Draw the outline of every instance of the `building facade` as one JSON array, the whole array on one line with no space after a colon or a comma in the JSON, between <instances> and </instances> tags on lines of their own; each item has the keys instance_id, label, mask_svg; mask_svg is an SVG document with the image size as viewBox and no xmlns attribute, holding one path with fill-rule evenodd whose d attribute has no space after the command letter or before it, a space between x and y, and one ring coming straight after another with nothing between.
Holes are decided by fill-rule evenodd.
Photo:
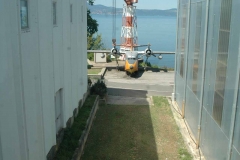
<instances>
[{"instance_id":1,"label":"building facade","mask_svg":"<svg viewBox=\"0 0 240 160\"><path fill-rule=\"evenodd\" d=\"M240 0L178 0L178 27L175 76L175 99L193 134L197 144L203 152L205 158L211 160L240 160L240 95L239 91L240 45Z\"/></svg>"},{"instance_id":2,"label":"building facade","mask_svg":"<svg viewBox=\"0 0 240 160\"><path fill-rule=\"evenodd\" d=\"M87 90L87 41L87 9L85 0L0 0L0 104L0 160L41 160L46 159L53 147L57 144L56 137L60 130L73 121L73 112L77 112L77 109Z\"/></svg>"}]
</instances>

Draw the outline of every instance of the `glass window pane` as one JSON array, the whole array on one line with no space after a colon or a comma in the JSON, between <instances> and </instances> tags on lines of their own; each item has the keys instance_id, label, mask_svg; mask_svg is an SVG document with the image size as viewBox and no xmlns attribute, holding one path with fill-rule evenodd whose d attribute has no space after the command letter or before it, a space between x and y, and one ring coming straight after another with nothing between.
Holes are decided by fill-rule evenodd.
<instances>
[{"instance_id":1,"label":"glass window pane","mask_svg":"<svg viewBox=\"0 0 240 160\"><path fill-rule=\"evenodd\" d=\"M181 52L180 59L180 74L183 78L184 73L185 53L185 48L186 50L185 45L187 40L186 35L187 22L188 14L188 3L185 3L182 7L182 15L181 20L182 18L182 24L181 28L182 36L181 42L183 42L179 45L181 45L181 50L180 54Z\"/></svg>"},{"instance_id":2,"label":"glass window pane","mask_svg":"<svg viewBox=\"0 0 240 160\"><path fill-rule=\"evenodd\" d=\"M21 22L21 27L22 29L27 28L29 27L28 16L28 2L25 0L21 0L20 3L20 8L21 6L20 10Z\"/></svg>"},{"instance_id":3,"label":"glass window pane","mask_svg":"<svg viewBox=\"0 0 240 160\"><path fill-rule=\"evenodd\" d=\"M57 13L56 2L53 2L53 25L57 25Z\"/></svg>"},{"instance_id":4,"label":"glass window pane","mask_svg":"<svg viewBox=\"0 0 240 160\"><path fill-rule=\"evenodd\" d=\"M199 64L200 51L201 35L202 16L202 2L198 2L197 5L196 23L195 42L195 45L193 61L192 79L192 89L195 94L196 96L197 94L198 90L198 83L197 85L198 80Z\"/></svg>"},{"instance_id":5,"label":"glass window pane","mask_svg":"<svg viewBox=\"0 0 240 160\"><path fill-rule=\"evenodd\" d=\"M222 117L222 113L224 100L225 87L226 75L227 68L228 54L229 42L230 30L231 16L232 4L232 0L222 0L221 9L220 27L219 34L217 62L216 74L215 87L214 101L213 110L213 116L216 122L221 126Z\"/></svg>"},{"instance_id":6,"label":"glass window pane","mask_svg":"<svg viewBox=\"0 0 240 160\"><path fill-rule=\"evenodd\" d=\"M71 24L73 21L73 17L71 16L73 16L72 11L73 13L72 7L72 3L70 6L70 20Z\"/></svg>"}]
</instances>

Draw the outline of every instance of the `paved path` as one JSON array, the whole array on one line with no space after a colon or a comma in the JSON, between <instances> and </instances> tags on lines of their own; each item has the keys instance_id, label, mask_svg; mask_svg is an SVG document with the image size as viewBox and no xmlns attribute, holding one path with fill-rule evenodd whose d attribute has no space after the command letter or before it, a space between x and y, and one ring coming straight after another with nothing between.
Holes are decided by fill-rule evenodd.
<instances>
[{"instance_id":1,"label":"paved path","mask_svg":"<svg viewBox=\"0 0 240 160\"><path fill-rule=\"evenodd\" d=\"M107 104L122 105L144 105L148 106L153 105L152 98L148 97L149 98L133 97L129 97L119 96L115 96L109 95L108 97Z\"/></svg>"},{"instance_id":2,"label":"paved path","mask_svg":"<svg viewBox=\"0 0 240 160\"><path fill-rule=\"evenodd\" d=\"M117 65L116 61L114 61L107 63L96 63L92 61L88 60L87 60L89 65L93 65L93 67L98 67L102 68L107 67L117 67ZM118 61L119 65L120 66L124 66L125 65L125 61Z\"/></svg>"},{"instance_id":3,"label":"paved path","mask_svg":"<svg viewBox=\"0 0 240 160\"><path fill-rule=\"evenodd\" d=\"M174 72L139 72L139 74L135 77L130 77L126 75L124 71L111 70L113 71L107 71L104 77L108 88L108 93L111 95L120 96L141 97L153 96L157 95L164 96L171 96L172 92L173 92L174 82Z\"/></svg>"}]
</instances>

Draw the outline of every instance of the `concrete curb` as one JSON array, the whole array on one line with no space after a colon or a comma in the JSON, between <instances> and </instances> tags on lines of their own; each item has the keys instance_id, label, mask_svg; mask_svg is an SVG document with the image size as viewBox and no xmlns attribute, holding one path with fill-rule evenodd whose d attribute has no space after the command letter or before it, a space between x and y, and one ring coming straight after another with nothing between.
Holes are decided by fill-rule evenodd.
<instances>
[{"instance_id":1,"label":"concrete curb","mask_svg":"<svg viewBox=\"0 0 240 160\"><path fill-rule=\"evenodd\" d=\"M94 119L99 106L99 97L98 95L93 105L93 107L91 111L90 115L87 121L86 127L82 134L80 140L79 138L78 149L77 147L72 158L72 160L80 160L83 153L83 152L85 145L86 142L92 125Z\"/></svg>"},{"instance_id":2,"label":"concrete curb","mask_svg":"<svg viewBox=\"0 0 240 160\"><path fill-rule=\"evenodd\" d=\"M102 68L101 72L97 74L88 74L88 77L94 79L103 79L106 73L107 69L108 68Z\"/></svg>"},{"instance_id":3,"label":"concrete curb","mask_svg":"<svg viewBox=\"0 0 240 160\"><path fill-rule=\"evenodd\" d=\"M193 160L205 160L204 155L202 153L200 148L198 149L197 150L196 146L191 137L193 135L189 129L189 126L187 125L179 114L180 113L181 113L177 104L175 101L173 102L170 96L169 98L167 98L172 112L176 123L183 138L184 142L187 147L187 149L192 156L193 158ZM200 155L201 153L201 157Z\"/></svg>"}]
</instances>

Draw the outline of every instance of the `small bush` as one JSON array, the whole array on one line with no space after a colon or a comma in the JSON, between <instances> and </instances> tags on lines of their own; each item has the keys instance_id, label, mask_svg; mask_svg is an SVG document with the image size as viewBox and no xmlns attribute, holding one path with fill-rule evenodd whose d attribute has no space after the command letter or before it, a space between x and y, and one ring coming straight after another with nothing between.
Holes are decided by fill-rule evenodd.
<instances>
[{"instance_id":1,"label":"small bush","mask_svg":"<svg viewBox=\"0 0 240 160\"><path fill-rule=\"evenodd\" d=\"M111 55L108 55L107 58L107 62L112 62Z\"/></svg>"},{"instance_id":2,"label":"small bush","mask_svg":"<svg viewBox=\"0 0 240 160\"><path fill-rule=\"evenodd\" d=\"M159 68L158 65L152 65L152 68Z\"/></svg>"},{"instance_id":3,"label":"small bush","mask_svg":"<svg viewBox=\"0 0 240 160\"><path fill-rule=\"evenodd\" d=\"M88 86L91 86L92 85L92 81L89 77L88 79Z\"/></svg>"},{"instance_id":4,"label":"small bush","mask_svg":"<svg viewBox=\"0 0 240 160\"><path fill-rule=\"evenodd\" d=\"M95 60L94 59L94 53L88 53L87 56L87 58L91 61Z\"/></svg>"},{"instance_id":5,"label":"small bush","mask_svg":"<svg viewBox=\"0 0 240 160\"><path fill-rule=\"evenodd\" d=\"M93 84L90 90L90 93L93 94L99 95L100 97L104 97L104 96L107 92L107 88L105 83L102 81L98 79L96 83Z\"/></svg>"},{"instance_id":6,"label":"small bush","mask_svg":"<svg viewBox=\"0 0 240 160\"><path fill-rule=\"evenodd\" d=\"M152 67L152 64L149 62L143 62L138 64L140 65L138 66L145 67Z\"/></svg>"}]
</instances>

